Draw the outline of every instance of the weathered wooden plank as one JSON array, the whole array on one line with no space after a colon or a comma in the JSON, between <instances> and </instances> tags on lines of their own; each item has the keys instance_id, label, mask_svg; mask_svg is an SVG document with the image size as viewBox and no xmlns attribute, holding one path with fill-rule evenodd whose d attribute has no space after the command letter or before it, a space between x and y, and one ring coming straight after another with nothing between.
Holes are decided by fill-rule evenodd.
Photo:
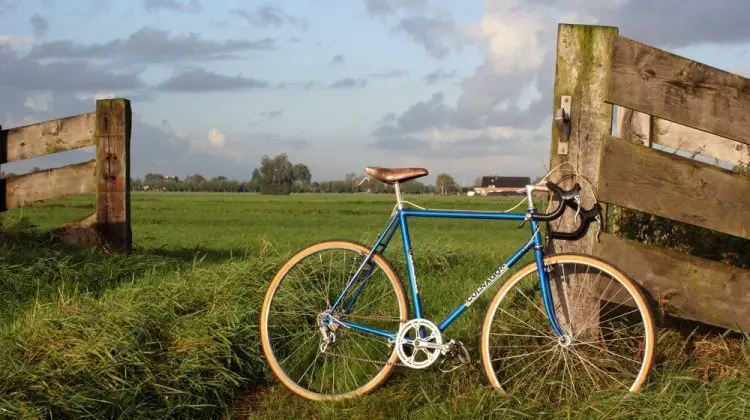
<instances>
[{"instance_id":1,"label":"weathered wooden plank","mask_svg":"<svg viewBox=\"0 0 750 420\"><path fill-rule=\"evenodd\" d=\"M654 118L653 143L688 152L698 154L736 165L737 164L750 162L750 145L748 145L662 119Z\"/></svg>"},{"instance_id":2,"label":"weathered wooden plank","mask_svg":"<svg viewBox=\"0 0 750 420\"><path fill-rule=\"evenodd\" d=\"M24 206L34 202L70 195L89 193L96 191L96 160L86 162L12 177L4 179L5 189L5 201L0 196L0 211Z\"/></svg>"},{"instance_id":3,"label":"weathered wooden plank","mask_svg":"<svg viewBox=\"0 0 750 420\"><path fill-rule=\"evenodd\" d=\"M691 159L632 144L621 139L608 136L605 142L599 181L598 196L601 201L638 210L745 238L750 240L750 177L742 175Z\"/></svg>"},{"instance_id":4,"label":"weathered wooden plank","mask_svg":"<svg viewBox=\"0 0 750 420\"><path fill-rule=\"evenodd\" d=\"M559 134L556 127L552 127L551 169L566 161L570 164L563 166L550 178L567 189L577 182L583 186L589 181L596 189L600 163L601 139L611 133L612 117L612 106L604 101L608 87L612 42L617 36L617 28L611 27L559 24L558 32L556 67L553 109L560 107L561 96L571 96L571 127L568 143L568 153L562 156L557 153ZM577 286L555 297L563 303L565 319L574 326L584 323L593 309L598 306L598 301L591 299L573 307L566 307L567 297L573 294L580 296L593 296L577 288L593 283L583 281L571 283ZM585 238L575 241L552 241L550 251L560 253L589 253L595 244L595 235L590 231ZM569 208L564 216L552 223L553 229L563 231L575 231L578 225L573 212ZM589 189L584 189L582 196L584 206L588 208L593 204L594 200ZM583 177L562 176L576 172Z\"/></svg>"},{"instance_id":5,"label":"weathered wooden plank","mask_svg":"<svg viewBox=\"0 0 750 420\"><path fill-rule=\"evenodd\" d=\"M718 262L711 261L678 252L623 239L607 234L602 234L601 244L594 249L594 254L610 262L646 289L663 312L680 318L689 319L727 328L741 328L745 331L750 330L750 271Z\"/></svg>"},{"instance_id":6,"label":"weathered wooden plank","mask_svg":"<svg viewBox=\"0 0 750 420\"><path fill-rule=\"evenodd\" d=\"M617 37L614 42L610 81L605 99L609 102L694 128L745 143L750 145L750 80L655 48L623 37Z\"/></svg>"},{"instance_id":7,"label":"weathered wooden plank","mask_svg":"<svg viewBox=\"0 0 750 420\"><path fill-rule=\"evenodd\" d=\"M58 152L66 151L95 145L95 113L88 113L44 122L32 125L18 127L7 130L0 138L4 139L0 147L4 151L0 153L2 157L1 163L13 162Z\"/></svg>"},{"instance_id":8,"label":"weathered wooden plank","mask_svg":"<svg viewBox=\"0 0 750 420\"><path fill-rule=\"evenodd\" d=\"M97 100L96 116L97 122L97 160L98 164L97 179L97 201L96 222L98 232L111 249L116 250L131 251L132 239L130 220L130 158L131 114L130 101L123 99Z\"/></svg>"}]
</instances>

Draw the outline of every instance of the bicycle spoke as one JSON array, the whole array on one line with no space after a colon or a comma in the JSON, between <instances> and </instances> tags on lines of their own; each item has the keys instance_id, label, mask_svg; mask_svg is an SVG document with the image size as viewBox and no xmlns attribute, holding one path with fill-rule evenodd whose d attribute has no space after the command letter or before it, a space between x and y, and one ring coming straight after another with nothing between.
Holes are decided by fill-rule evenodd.
<instances>
[{"instance_id":1,"label":"bicycle spoke","mask_svg":"<svg viewBox=\"0 0 750 420\"><path fill-rule=\"evenodd\" d=\"M488 341L483 344L485 357L492 365L492 371L498 383L521 396L529 398L545 398L549 401L583 400L592 392L609 387L631 389L625 382L640 384L643 373L640 368L646 362L647 346L653 346L652 331L638 304L643 299L624 286L627 279L618 278L599 268L599 262L570 261L570 263L546 262L555 293L555 313L568 335L563 339L551 334L547 316L535 295L528 291L525 281L533 281L537 270L529 270L523 277L515 278L502 294L502 299L493 301L492 316L484 328L490 328Z\"/></svg>"},{"instance_id":2,"label":"bicycle spoke","mask_svg":"<svg viewBox=\"0 0 750 420\"><path fill-rule=\"evenodd\" d=\"M276 284L265 321L265 334L274 357L272 361L299 387L312 394L326 394L335 398L362 389L371 388L386 378L379 372L393 367L387 362L392 355L386 339L330 322L326 328L320 316L330 308L337 290L342 291L351 280L350 288L342 298L339 309L344 310L356 294L358 302L353 309L354 314L331 314L343 320L350 315L372 320L372 328L380 328L380 320L400 320L406 307L405 294L397 278L389 268L374 258L364 266L362 272L355 277L355 273L364 260L360 254L366 252L357 245L340 246L341 241L328 245L315 245L316 251L295 261ZM299 388L292 388L299 393Z\"/></svg>"}]
</instances>

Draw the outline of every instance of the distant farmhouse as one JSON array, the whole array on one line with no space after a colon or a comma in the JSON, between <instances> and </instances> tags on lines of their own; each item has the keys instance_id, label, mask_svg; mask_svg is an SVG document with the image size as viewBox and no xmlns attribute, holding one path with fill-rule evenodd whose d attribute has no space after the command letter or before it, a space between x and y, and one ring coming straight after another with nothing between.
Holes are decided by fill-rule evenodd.
<instances>
[{"instance_id":1,"label":"distant farmhouse","mask_svg":"<svg viewBox=\"0 0 750 420\"><path fill-rule=\"evenodd\" d=\"M482 178L480 187L475 187L474 191L476 195L486 196L507 195L522 195L525 193L517 191L522 189L527 185L531 183L530 177L515 177L493 176L486 176Z\"/></svg>"}]
</instances>

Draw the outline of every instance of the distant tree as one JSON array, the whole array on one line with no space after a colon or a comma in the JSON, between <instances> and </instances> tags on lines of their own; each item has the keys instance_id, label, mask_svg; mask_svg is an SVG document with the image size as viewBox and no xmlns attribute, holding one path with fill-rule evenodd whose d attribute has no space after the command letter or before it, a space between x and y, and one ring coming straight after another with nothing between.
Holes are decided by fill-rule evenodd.
<instances>
[{"instance_id":1,"label":"distant tree","mask_svg":"<svg viewBox=\"0 0 750 420\"><path fill-rule=\"evenodd\" d=\"M206 178L200 174L194 174L184 178L186 179L182 182L182 186L184 191L192 192L207 191L207 186L208 187Z\"/></svg>"},{"instance_id":2,"label":"distant tree","mask_svg":"<svg viewBox=\"0 0 750 420\"><path fill-rule=\"evenodd\" d=\"M266 155L262 156L260 171L260 190L261 194L290 194L292 190L294 176L293 171L293 166L284 152L272 158Z\"/></svg>"},{"instance_id":3,"label":"distant tree","mask_svg":"<svg viewBox=\"0 0 750 420\"><path fill-rule=\"evenodd\" d=\"M40 168L35 166L36 167L33 167L32 171L33 173L38 172L42 171L41 170Z\"/></svg>"},{"instance_id":4,"label":"distant tree","mask_svg":"<svg viewBox=\"0 0 750 420\"><path fill-rule=\"evenodd\" d=\"M203 175L199 174L189 175L185 180L185 182L190 182L201 183L206 182L206 178Z\"/></svg>"},{"instance_id":5,"label":"distant tree","mask_svg":"<svg viewBox=\"0 0 750 420\"><path fill-rule=\"evenodd\" d=\"M435 185L436 191L441 195L445 195L453 193L458 190L458 186L453 177L446 173L442 173L437 175Z\"/></svg>"},{"instance_id":6,"label":"distant tree","mask_svg":"<svg viewBox=\"0 0 750 420\"><path fill-rule=\"evenodd\" d=\"M344 183L340 186L341 192L348 192L352 193L358 190L358 184L360 180L357 179L357 173L347 173L344 179Z\"/></svg>"},{"instance_id":7,"label":"distant tree","mask_svg":"<svg viewBox=\"0 0 750 420\"><path fill-rule=\"evenodd\" d=\"M305 192L310 190L311 173L308 167L301 163L299 163L294 165L292 169L293 175L293 180L294 188L295 192Z\"/></svg>"},{"instance_id":8,"label":"distant tree","mask_svg":"<svg viewBox=\"0 0 750 420\"><path fill-rule=\"evenodd\" d=\"M412 180L401 185L401 191L405 193L412 194L420 194L425 192L426 188L424 184L418 181Z\"/></svg>"},{"instance_id":9,"label":"distant tree","mask_svg":"<svg viewBox=\"0 0 750 420\"><path fill-rule=\"evenodd\" d=\"M144 181L148 183L149 182L156 180L163 180L165 177L161 174L147 173L144 178Z\"/></svg>"},{"instance_id":10,"label":"distant tree","mask_svg":"<svg viewBox=\"0 0 750 420\"><path fill-rule=\"evenodd\" d=\"M144 186L143 182L140 178L132 179L131 177L130 187L132 192L133 191L142 191Z\"/></svg>"},{"instance_id":11,"label":"distant tree","mask_svg":"<svg viewBox=\"0 0 750 420\"><path fill-rule=\"evenodd\" d=\"M261 174L259 169L255 168L252 173L250 181L246 183L245 192L259 192L260 190Z\"/></svg>"},{"instance_id":12,"label":"distant tree","mask_svg":"<svg viewBox=\"0 0 750 420\"><path fill-rule=\"evenodd\" d=\"M473 187L481 187L482 181L482 176L478 177L474 180Z\"/></svg>"}]
</instances>

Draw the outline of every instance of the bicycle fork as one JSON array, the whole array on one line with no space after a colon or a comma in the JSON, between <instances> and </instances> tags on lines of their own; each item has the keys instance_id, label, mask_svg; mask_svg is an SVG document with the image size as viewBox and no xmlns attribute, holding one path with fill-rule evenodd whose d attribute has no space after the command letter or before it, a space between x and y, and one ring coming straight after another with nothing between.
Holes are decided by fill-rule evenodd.
<instances>
[{"instance_id":1,"label":"bicycle fork","mask_svg":"<svg viewBox=\"0 0 750 420\"><path fill-rule=\"evenodd\" d=\"M552 328L561 340L565 341L570 339L562 330L559 324L555 313L553 297L551 291L550 280L547 269L544 263L543 242L538 227L538 221L530 220L531 231L534 236L534 250L535 258L542 296L546 314L549 322ZM530 212L535 213L535 209L531 209Z\"/></svg>"}]
</instances>

